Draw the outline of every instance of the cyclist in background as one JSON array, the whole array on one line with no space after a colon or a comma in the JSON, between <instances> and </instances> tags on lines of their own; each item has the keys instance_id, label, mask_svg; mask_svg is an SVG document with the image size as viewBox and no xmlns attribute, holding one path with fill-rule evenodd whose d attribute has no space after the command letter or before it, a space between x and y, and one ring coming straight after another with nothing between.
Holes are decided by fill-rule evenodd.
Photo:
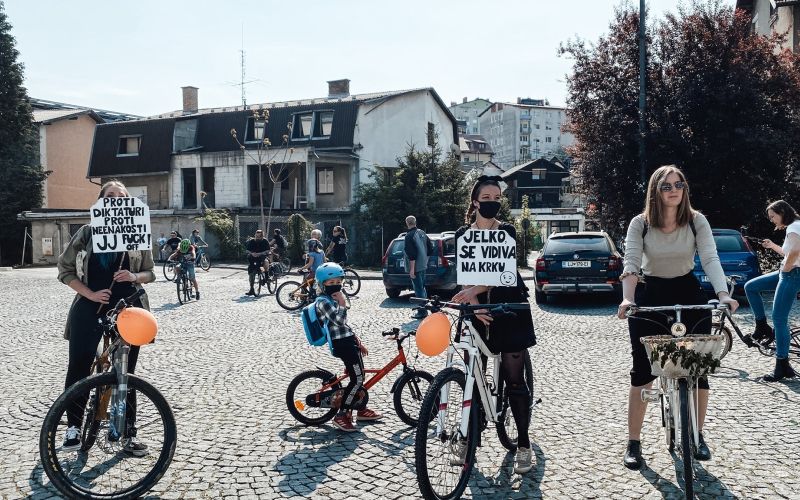
<instances>
[{"instance_id":1,"label":"cyclist in background","mask_svg":"<svg viewBox=\"0 0 800 500\"><path fill-rule=\"evenodd\" d=\"M271 254L271 262L279 261L286 253L288 243L284 237L283 237L279 228L275 228L273 234L273 238L269 242L272 251Z\"/></svg>"},{"instance_id":2,"label":"cyclist in background","mask_svg":"<svg viewBox=\"0 0 800 500\"><path fill-rule=\"evenodd\" d=\"M196 254L195 247L191 244L189 239L183 239L180 243L177 250L168 259L178 263L181 267L181 271L186 273L194 286L196 292L195 297L198 301L200 298L199 288L195 272L195 266Z\"/></svg>"},{"instance_id":3,"label":"cyclist in background","mask_svg":"<svg viewBox=\"0 0 800 500\"><path fill-rule=\"evenodd\" d=\"M707 303L705 293L693 273L695 252L699 255L703 269L710 280L721 303L727 304L734 313L739 303L729 296L727 284L710 226L704 215L692 209L689 198L689 189L684 173L673 164L659 167L651 176L648 183L644 212L632 218L627 231L623 273L621 277L623 288L623 299L618 309L618 318L625 319L628 308L634 305L644 306L694 305ZM637 471L643 464L640 436L647 404L641 397L642 389L649 389L656 377L651 374L651 365L641 338L653 334L653 328L644 321L631 318L628 323L632 352L632 364L628 404L628 443L623 465ZM697 383L699 444L693 457L699 461L711 460L711 453L704 440L702 432L708 403L709 387L707 378L702 376ZM696 334L711 334L711 311L688 310L683 312L682 319L689 332ZM664 316L652 313L646 317L667 326ZM645 282L638 286L640 271Z\"/></svg>"},{"instance_id":4,"label":"cyclist in background","mask_svg":"<svg viewBox=\"0 0 800 500\"><path fill-rule=\"evenodd\" d=\"M200 235L199 230L195 228L192 232L189 239L191 243L194 247L197 253L197 257L195 263L199 265L201 256L205 252L208 245Z\"/></svg>"},{"instance_id":5,"label":"cyclist in background","mask_svg":"<svg viewBox=\"0 0 800 500\"><path fill-rule=\"evenodd\" d=\"M331 261L342 265L346 264L347 258L346 248L347 242L347 237L346 232L342 226L335 226L332 231L332 235L331 242L325 252L326 257Z\"/></svg>"},{"instance_id":6,"label":"cyclist in background","mask_svg":"<svg viewBox=\"0 0 800 500\"><path fill-rule=\"evenodd\" d=\"M298 271L307 273L304 280L309 280L315 277L315 272L325 261L325 257L323 252L321 243L317 240L312 238L313 239L308 240L308 245L305 265Z\"/></svg>"},{"instance_id":7,"label":"cyclist in background","mask_svg":"<svg viewBox=\"0 0 800 500\"><path fill-rule=\"evenodd\" d=\"M264 266L264 262L265 258L269 252L269 246L267 241L264 237L262 229L257 229L254 234L254 238L249 239L246 243L246 248L248 255L248 275L250 288L246 295L251 296L255 296L254 286L255 276L260 267Z\"/></svg>"}]
</instances>

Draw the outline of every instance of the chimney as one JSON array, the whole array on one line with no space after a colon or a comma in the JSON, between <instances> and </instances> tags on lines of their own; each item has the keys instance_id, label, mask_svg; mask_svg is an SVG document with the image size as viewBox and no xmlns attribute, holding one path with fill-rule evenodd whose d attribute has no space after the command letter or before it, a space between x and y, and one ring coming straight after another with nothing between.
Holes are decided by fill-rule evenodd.
<instances>
[{"instance_id":1,"label":"chimney","mask_svg":"<svg viewBox=\"0 0 800 500\"><path fill-rule=\"evenodd\" d=\"M468 102L468 98L467 97L463 97L463 99L462 103L466 103Z\"/></svg>"},{"instance_id":2,"label":"chimney","mask_svg":"<svg viewBox=\"0 0 800 500\"><path fill-rule=\"evenodd\" d=\"M198 88L191 86L182 86L183 108L183 114L189 114L196 113L198 110Z\"/></svg>"},{"instance_id":3,"label":"chimney","mask_svg":"<svg viewBox=\"0 0 800 500\"><path fill-rule=\"evenodd\" d=\"M522 98L518 97L517 98L517 104L521 104L522 102Z\"/></svg>"},{"instance_id":4,"label":"chimney","mask_svg":"<svg viewBox=\"0 0 800 500\"><path fill-rule=\"evenodd\" d=\"M451 107L455 106L458 104L454 101L451 101L450 104Z\"/></svg>"},{"instance_id":5,"label":"chimney","mask_svg":"<svg viewBox=\"0 0 800 500\"><path fill-rule=\"evenodd\" d=\"M342 98L350 96L349 86L350 80L348 79L341 79L339 80L333 80L327 82L329 87L328 98Z\"/></svg>"}]
</instances>

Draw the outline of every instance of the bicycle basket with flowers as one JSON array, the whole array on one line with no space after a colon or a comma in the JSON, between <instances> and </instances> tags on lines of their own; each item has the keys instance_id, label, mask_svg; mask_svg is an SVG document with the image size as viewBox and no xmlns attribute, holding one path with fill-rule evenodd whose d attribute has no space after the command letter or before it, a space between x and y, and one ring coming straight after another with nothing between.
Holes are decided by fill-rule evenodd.
<instances>
[{"instance_id":1,"label":"bicycle basket with flowers","mask_svg":"<svg viewBox=\"0 0 800 500\"><path fill-rule=\"evenodd\" d=\"M691 335L678 338L670 336L652 336L644 337L640 340L644 345L651 364L651 372L653 376L664 376L670 378L700 377L713 372L720 366L720 361L726 338L722 335Z\"/></svg>"}]
</instances>

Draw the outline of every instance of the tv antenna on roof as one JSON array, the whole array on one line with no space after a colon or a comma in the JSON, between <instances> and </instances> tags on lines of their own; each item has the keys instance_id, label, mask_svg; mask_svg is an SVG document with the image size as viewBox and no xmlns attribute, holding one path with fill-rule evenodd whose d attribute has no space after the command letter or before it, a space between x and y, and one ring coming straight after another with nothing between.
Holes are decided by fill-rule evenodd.
<instances>
[{"instance_id":1,"label":"tv antenna on roof","mask_svg":"<svg viewBox=\"0 0 800 500\"><path fill-rule=\"evenodd\" d=\"M245 60L244 39L244 34L243 21L242 23L242 37L240 53L241 75L240 82L235 85L240 87L241 93L242 105L246 107L246 85L258 81L258 79L248 80L250 81L245 81L246 75L246 64Z\"/></svg>"}]
</instances>

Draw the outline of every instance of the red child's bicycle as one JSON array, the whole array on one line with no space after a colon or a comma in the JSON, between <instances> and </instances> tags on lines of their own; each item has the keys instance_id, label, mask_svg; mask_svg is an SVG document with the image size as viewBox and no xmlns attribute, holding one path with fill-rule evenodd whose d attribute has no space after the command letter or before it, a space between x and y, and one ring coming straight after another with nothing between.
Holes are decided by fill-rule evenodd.
<instances>
[{"instance_id":1,"label":"red child's bicycle","mask_svg":"<svg viewBox=\"0 0 800 500\"><path fill-rule=\"evenodd\" d=\"M421 404L428 387L433 379L432 374L409 367L402 343L411 336L415 335L415 331L401 333L398 328L381 333L384 337L397 342L398 355L381 369L365 369L366 374L374 374L365 383L358 396L354 409L360 409L367 406L369 389L400 364L403 368L402 373L394 383L392 390L395 411L403 422L412 427L417 425ZM294 418L306 425L319 426L332 419L337 412L343 389L342 382L349 377L346 373L339 376L321 368L300 373L292 380L287 389L286 398L287 407Z\"/></svg>"}]
</instances>

